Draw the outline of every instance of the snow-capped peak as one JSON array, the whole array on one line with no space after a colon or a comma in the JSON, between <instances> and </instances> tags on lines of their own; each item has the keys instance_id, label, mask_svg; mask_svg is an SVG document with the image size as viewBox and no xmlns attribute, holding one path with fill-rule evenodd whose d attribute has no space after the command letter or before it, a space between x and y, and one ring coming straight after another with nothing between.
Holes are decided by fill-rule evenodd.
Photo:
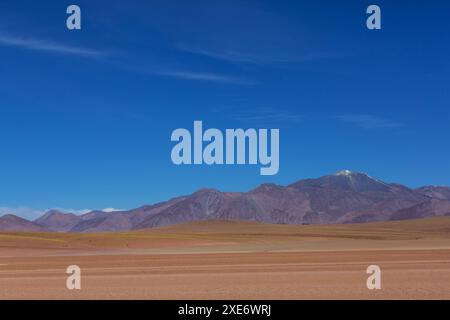
<instances>
[{"instance_id":1,"label":"snow-capped peak","mask_svg":"<svg viewBox=\"0 0 450 320\"><path fill-rule=\"evenodd\" d=\"M349 170L342 170L338 172L334 175L341 176L348 176L353 174L353 172Z\"/></svg>"}]
</instances>

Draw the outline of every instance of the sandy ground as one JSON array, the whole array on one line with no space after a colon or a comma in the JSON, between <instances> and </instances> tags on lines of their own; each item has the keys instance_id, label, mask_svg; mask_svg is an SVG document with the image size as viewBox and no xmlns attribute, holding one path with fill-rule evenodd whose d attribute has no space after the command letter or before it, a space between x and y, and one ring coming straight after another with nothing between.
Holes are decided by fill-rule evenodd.
<instances>
[{"instance_id":1,"label":"sandy ground","mask_svg":"<svg viewBox=\"0 0 450 320\"><path fill-rule=\"evenodd\" d=\"M137 232L100 234L17 233L13 234L0 234L0 299L450 299L450 217L424 220L340 226L290 226L268 225L244 222L204 222ZM80 266L82 271L81 290L67 290L66 285L66 267L74 264ZM382 271L382 290L368 290L366 268L373 264L379 265Z\"/></svg>"}]
</instances>

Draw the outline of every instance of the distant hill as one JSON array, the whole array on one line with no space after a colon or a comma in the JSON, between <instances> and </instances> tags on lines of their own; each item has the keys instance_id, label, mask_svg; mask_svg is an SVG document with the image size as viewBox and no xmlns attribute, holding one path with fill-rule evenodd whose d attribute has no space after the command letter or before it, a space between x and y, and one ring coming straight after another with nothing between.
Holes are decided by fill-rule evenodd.
<instances>
[{"instance_id":1,"label":"distant hill","mask_svg":"<svg viewBox=\"0 0 450 320\"><path fill-rule=\"evenodd\" d=\"M399 184L387 183L371 177L364 173L356 173L345 170L334 174L318 178L301 180L287 186L264 184L248 192L223 192L213 189L202 189L190 195L174 198L170 200L152 205L146 205L132 210L113 212L93 211L79 216L52 210L32 222L11 215L0 218L0 231L8 231L15 228L19 231L99 232L122 231L134 230L172 225L191 221L212 220L244 220L280 224L341 224L413 219L436 216L450 216L450 188L430 186L420 188L415 190Z\"/></svg>"},{"instance_id":2,"label":"distant hill","mask_svg":"<svg viewBox=\"0 0 450 320\"><path fill-rule=\"evenodd\" d=\"M37 232L46 231L47 229L35 223L31 222L27 220L11 214L7 214L0 217L0 231L7 232Z\"/></svg>"},{"instance_id":3,"label":"distant hill","mask_svg":"<svg viewBox=\"0 0 450 320\"><path fill-rule=\"evenodd\" d=\"M79 223L80 217L72 213L63 213L57 210L50 210L42 216L34 221L34 222L47 230L52 231L70 231L73 227Z\"/></svg>"}]
</instances>

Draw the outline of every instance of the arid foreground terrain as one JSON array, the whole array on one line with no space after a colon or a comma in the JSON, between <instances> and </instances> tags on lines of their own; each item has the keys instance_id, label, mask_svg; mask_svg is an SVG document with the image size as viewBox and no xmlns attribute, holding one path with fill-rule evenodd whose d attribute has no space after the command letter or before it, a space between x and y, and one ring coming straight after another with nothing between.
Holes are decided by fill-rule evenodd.
<instances>
[{"instance_id":1,"label":"arid foreground terrain","mask_svg":"<svg viewBox=\"0 0 450 320\"><path fill-rule=\"evenodd\" d=\"M237 221L205 221L149 230L118 233L78 234L72 233L0 233L0 299L450 299L450 217L417 220L350 225L308 226L274 225ZM82 275L81 290L67 290L66 285L66 268L70 265L80 265ZM366 268L373 264L380 265L382 272L382 290L368 290Z\"/></svg>"}]
</instances>

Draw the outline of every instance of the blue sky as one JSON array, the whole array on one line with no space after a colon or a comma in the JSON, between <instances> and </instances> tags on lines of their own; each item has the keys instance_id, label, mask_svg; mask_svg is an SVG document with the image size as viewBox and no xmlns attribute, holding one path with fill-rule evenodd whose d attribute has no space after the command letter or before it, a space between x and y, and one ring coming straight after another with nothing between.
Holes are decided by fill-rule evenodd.
<instances>
[{"instance_id":1,"label":"blue sky","mask_svg":"<svg viewBox=\"0 0 450 320\"><path fill-rule=\"evenodd\" d=\"M14 211L30 218L47 208L87 209L96 208L131 208L191 192L203 187L213 187L221 190L246 191L263 182L287 184L302 178L316 177L344 169L364 172L389 182L400 182L412 187L424 185L450 185L450 59L450 4L443 1L160 1L29 1L17 0L0 3L0 212ZM174 166L170 158L170 133L177 128L192 128L193 120L202 120L205 128L280 128L280 170L277 176L259 176L259 166ZM70 31L65 28L66 7L77 3L82 9L82 31ZM365 26L367 6L374 3L382 8L382 31L368 31Z\"/></svg>"}]
</instances>

